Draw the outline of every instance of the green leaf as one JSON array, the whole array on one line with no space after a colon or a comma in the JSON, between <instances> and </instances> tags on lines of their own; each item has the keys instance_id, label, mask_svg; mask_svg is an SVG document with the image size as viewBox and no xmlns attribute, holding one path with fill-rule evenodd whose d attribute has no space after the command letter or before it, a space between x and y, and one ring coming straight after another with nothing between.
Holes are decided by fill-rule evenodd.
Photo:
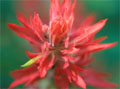
<instances>
[{"instance_id":1,"label":"green leaf","mask_svg":"<svg viewBox=\"0 0 120 89\"><path fill-rule=\"evenodd\" d=\"M35 63L35 61L39 59L41 56L36 56L38 57L35 57L31 59L27 62L24 64L20 66L22 67L27 67Z\"/></svg>"}]
</instances>

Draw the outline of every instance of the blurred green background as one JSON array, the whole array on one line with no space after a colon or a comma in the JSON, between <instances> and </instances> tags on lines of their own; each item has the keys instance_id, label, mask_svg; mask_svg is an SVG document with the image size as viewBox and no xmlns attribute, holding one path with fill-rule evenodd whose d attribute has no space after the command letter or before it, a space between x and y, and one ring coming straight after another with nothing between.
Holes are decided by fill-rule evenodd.
<instances>
[{"instance_id":1,"label":"blurred green background","mask_svg":"<svg viewBox=\"0 0 120 89\"><path fill-rule=\"evenodd\" d=\"M20 65L24 64L28 59L26 55L25 50L32 50L28 43L26 41L19 37L15 35L12 31L8 29L8 23L11 23L20 24L17 20L16 16L16 12L20 11L21 12L25 14L26 16L30 16L27 14L33 14L33 11L36 10L40 15L40 16L44 23L48 23L49 9L50 5L50 1L48 0L36 0L30 1L32 0L27 0L24 2L25 0L0 0L0 7L1 11L0 18L1 20L0 25L1 35L0 33L1 41L0 43L1 47L1 53L0 51L1 59L1 66L0 64L1 70L1 87L0 89L7 89L9 85L13 80L9 75L10 71L12 71L20 68ZM86 14L95 13L97 18L96 21L106 18L108 18L108 21L106 25L96 36L97 38L103 36L108 36L108 39L104 41L104 43L108 43L117 41L118 43L119 39L119 15L119 0L76 0L78 1L77 4L78 6L82 4L79 3L82 3ZM112 76L109 80L118 84L120 84L120 75L119 77L120 72L120 68L119 63L120 63L119 52L119 43L118 45L110 49L97 53L95 53L96 59L92 66L93 67L94 67L98 70L104 71L109 73L113 75ZM90 87L89 87L86 89L95 89ZM22 88L22 86L19 87ZM78 11L79 13L79 8ZM97 62L97 66L96 64Z\"/></svg>"}]
</instances>

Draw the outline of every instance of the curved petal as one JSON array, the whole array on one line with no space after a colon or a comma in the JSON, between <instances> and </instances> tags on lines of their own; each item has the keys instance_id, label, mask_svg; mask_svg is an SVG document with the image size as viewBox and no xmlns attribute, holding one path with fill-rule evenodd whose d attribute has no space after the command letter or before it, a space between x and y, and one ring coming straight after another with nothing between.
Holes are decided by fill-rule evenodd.
<instances>
[{"instance_id":1,"label":"curved petal","mask_svg":"<svg viewBox=\"0 0 120 89\"><path fill-rule=\"evenodd\" d=\"M26 52L27 56L31 59L41 54L39 53L32 53L26 50Z\"/></svg>"},{"instance_id":2,"label":"curved petal","mask_svg":"<svg viewBox=\"0 0 120 89\"><path fill-rule=\"evenodd\" d=\"M105 44L101 44L91 45L89 46L85 49L84 49L83 53L88 52L88 53L91 52L95 52L99 51L110 48L116 45L118 43L116 42L114 43Z\"/></svg>"},{"instance_id":3,"label":"curved petal","mask_svg":"<svg viewBox=\"0 0 120 89\"><path fill-rule=\"evenodd\" d=\"M39 77L39 74L37 70L37 66L35 65L34 65L30 66L30 67L19 70L18 70L11 72L11 75L15 80L10 84L9 89L11 89L23 83L28 82L30 82L27 84L30 84L35 78Z\"/></svg>"},{"instance_id":4,"label":"curved petal","mask_svg":"<svg viewBox=\"0 0 120 89\"><path fill-rule=\"evenodd\" d=\"M86 89L86 84L82 77L78 74L78 76L77 74L75 79L73 76L73 79L79 87L84 88L82 89Z\"/></svg>"},{"instance_id":5,"label":"curved petal","mask_svg":"<svg viewBox=\"0 0 120 89\"><path fill-rule=\"evenodd\" d=\"M55 77L54 75L55 82L57 87L63 89L68 89L69 82L66 76L65 75L65 74L61 68L60 64L59 66L58 64L55 70Z\"/></svg>"},{"instance_id":6,"label":"curved petal","mask_svg":"<svg viewBox=\"0 0 120 89\"><path fill-rule=\"evenodd\" d=\"M47 53L40 61L40 63L38 67L38 70L41 78L45 77L47 73L48 70L52 67L54 63L56 58L54 57L56 56L52 56L52 58L50 54L47 55Z\"/></svg>"},{"instance_id":7,"label":"curved petal","mask_svg":"<svg viewBox=\"0 0 120 89\"><path fill-rule=\"evenodd\" d=\"M81 34L81 31L81 30L76 31L78 32L77 35L79 32L80 35L79 35L75 38L74 39L72 42L74 42L78 43L85 40L85 39L89 39L87 38L91 36L94 34L95 34L103 28L107 20L108 19L103 19L105 20L102 20L97 23L93 25L83 29L82 31L85 31L84 35L83 33Z\"/></svg>"},{"instance_id":8,"label":"curved petal","mask_svg":"<svg viewBox=\"0 0 120 89\"><path fill-rule=\"evenodd\" d=\"M103 79L105 77L109 77L109 75L105 73L98 72L94 71L91 69L87 69L82 73L84 73L84 77L85 81L87 84L88 85L98 88L116 88L117 86L117 84L113 83Z\"/></svg>"}]
</instances>

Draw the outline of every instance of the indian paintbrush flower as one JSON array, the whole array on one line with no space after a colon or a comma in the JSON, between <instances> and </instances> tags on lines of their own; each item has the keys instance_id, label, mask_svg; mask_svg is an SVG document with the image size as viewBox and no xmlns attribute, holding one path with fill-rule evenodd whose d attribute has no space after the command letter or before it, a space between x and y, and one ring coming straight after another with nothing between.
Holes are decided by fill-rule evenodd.
<instances>
[{"instance_id":1,"label":"indian paintbrush flower","mask_svg":"<svg viewBox=\"0 0 120 89\"><path fill-rule=\"evenodd\" d=\"M22 69L11 72L11 76L15 79L12 83L9 88L13 88L19 85L20 84L25 83L24 87L25 86L33 84L39 80L45 77L48 71L49 70L54 66L55 73L54 74L54 78L56 82L56 86L61 89L68 89L69 84L73 84L74 83L78 86L84 89L86 89L86 85L89 85L94 87L103 88L115 88L116 84L110 82L103 79L105 77L109 77L109 75L101 72L96 71L86 66L89 64L95 59L93 58L89 58L92 53L100 51L105 49L110 48L116 45L116 43L98 44L102 41L106 39L106 36L94 40L94 38L95 34L101 30L106 23L107 19L104 19L94 24L93 23L94 16L89 16L79 28L75 29L73 29L73 25L74 19L78 19L74 17L74 11L76 3L76 0L73 2L70 0L63 0L61 3L60 0L51 0L50 15L50 20L49 25L43 24L40 18L38 13L34 12L34 17L30 16L30 21L29 21L25 18L23 14L19 13L18 14L18 19L22 24L22 26L20 26L10 23L8 25L10 29L14 31L17 35L28 41L33 47L35 53L33 53L26 51L27 54L30 59L28 62L21 66L22 67L27 67Z\"/></svg>"}]
</instances>

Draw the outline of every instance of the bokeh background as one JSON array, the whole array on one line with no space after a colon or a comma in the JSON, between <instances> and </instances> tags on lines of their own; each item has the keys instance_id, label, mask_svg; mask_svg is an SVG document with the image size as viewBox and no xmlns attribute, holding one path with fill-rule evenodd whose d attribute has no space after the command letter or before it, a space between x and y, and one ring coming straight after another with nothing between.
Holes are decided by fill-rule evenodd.
<instances>
[{"instance_id":1,"label":"bokeh background","mask_svg":"<svg viewBox=\"0 0 120 89\"><path fill-rule=\"evenodd\" d=\"M1 60L0 65L1 69L0 73L1 77L1 85L0 89L7 89L9 85L13 80L9 75L10 71L12 71L20 68L20 65L24 64L28 59L28 58L26 55L25 50L29 50L32 51L31 47L30 46L26 41L19 37L15 35L12 31L8 29L8 23L14 23L19 25L20 24L17 20L16 15L17 12L21 12L25 14L28 18L29 16L29 14L33 14L34 9L35 10L39 13L41 18L43 22L44 23L48 24L50 3L50 0L0 0L0 11L1 9L0 16L0 21L1 19L0 26L1 33L0 36L1 40L0 45L1 46L0 51L0 58ZM117 40L118 44L114 47L95 54L96 59L92 65L89 66L94 67L94 68L101 71L110 73L112 76L109 80L118 84L119 86L120 82L120 68L119 64L120 64L119 50L119 31L120 33L119 24L120 24L119 21L120 20L119 15L119 0L77 0L77 6L76 10L79 12L76 12L80 15L79 19L83 15L87 16L88 15L92 13L96 14L96 21L98 21L105 18L108 18L108 21L105 27L98 33L97 32L96 38L103 36L108 36L108 39L103 42L105 43L116 42ZM41 84L44 88L47 82L47 84L51 81L43 80L40 84ZM50 85L51 89L57 89L55 88L54 87L54 83ZM22 85L14 89L20 89L20 88L24 89L22 86ZM86 88L89 89L93 89L95 88L89 87ZM80 89L82 88L77 88Z\"/></svg>"}]
</instances>

